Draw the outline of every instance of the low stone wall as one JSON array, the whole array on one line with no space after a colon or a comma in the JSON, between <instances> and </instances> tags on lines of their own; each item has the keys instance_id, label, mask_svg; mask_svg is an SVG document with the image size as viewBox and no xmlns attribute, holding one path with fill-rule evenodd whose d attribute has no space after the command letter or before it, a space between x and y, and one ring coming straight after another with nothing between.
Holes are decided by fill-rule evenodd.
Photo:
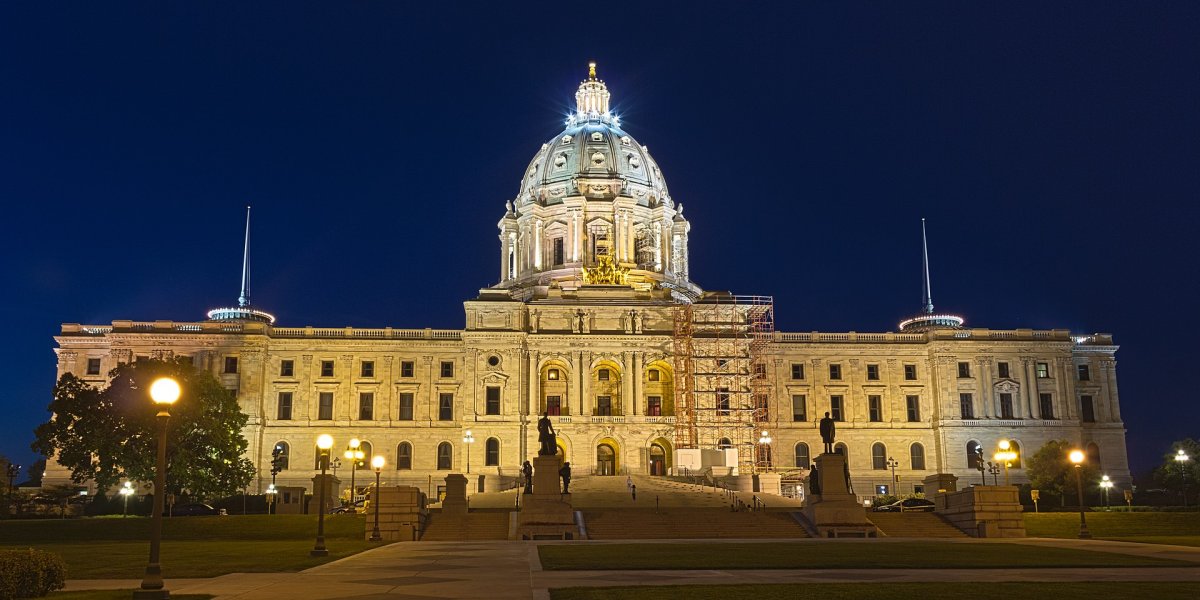
<instances>
[{"instance_id":1,"label":"low stone wall","mask_svg":"<svg viewBox=\"0 0 1200 600\"><path fill-rule=\"evenodd\" d=\"M428 515L425 494L414 486L394 486L371 491L371 508L366 517L366 539L370 539L374 527L376 492L378 496L379 526L382 538L386 542L409 541L417 541L425 527Z\"/></svg>"},{"instance_id":2,"label":"low stone wall","mask_svg":"<svg viewBox=\"0 0 1200 600\"><path fill-rule=\"evenodd\" d=\"M935 503L935 512L943 517L952 524L972 537L1026 537L1022 507L1019 502L1017 486L974 486L968 489L933 495L932 499Z\"/></svg>"}]
</instances>

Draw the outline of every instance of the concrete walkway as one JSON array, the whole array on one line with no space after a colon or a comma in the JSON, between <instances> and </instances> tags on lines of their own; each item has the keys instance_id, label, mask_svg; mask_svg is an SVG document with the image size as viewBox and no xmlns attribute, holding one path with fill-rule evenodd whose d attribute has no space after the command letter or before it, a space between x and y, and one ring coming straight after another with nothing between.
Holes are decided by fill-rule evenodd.
<instances>
[{"instance_id":1,"label":"concrete walkway","mask_svg":"<svg viewBox=\"0 0 1200 600\"><path fill-rule=\"evenodd\" d=\"M528 542L428 542L392 544L298 573L232 574L214 578L168 580L168 588L175 594L196 593L215 595L219 600L272 597L293 600L343 599L370 600L411 600L425 598L451 598L546 599L550 588L626 585L663 585L868 582L925 582L1154 581L1200 581L1200 548L1120 542L1047 539L1018 540L945 540L940 543L999 543L1041 545L1182 560L1195 566L1143 568L932 569L879 569L579 571L543 571L537 553L537 544ZM71 580L67 590L137 588L138 580ZM638 543L677 544L773 543L780 540L657 540ZM874 546L864 552L876 552L892 541L882 539L847 542ZM626 541L572 542L576 544L630 543ZM823 544L829 541L809 539L797 543Z\"/></svg>"}]
</instances>

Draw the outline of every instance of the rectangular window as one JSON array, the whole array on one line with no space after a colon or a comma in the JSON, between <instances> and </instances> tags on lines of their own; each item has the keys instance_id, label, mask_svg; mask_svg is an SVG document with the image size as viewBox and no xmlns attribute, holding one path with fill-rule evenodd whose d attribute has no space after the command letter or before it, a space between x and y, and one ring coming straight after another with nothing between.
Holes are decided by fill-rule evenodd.
<instances>
[{"instance_id":1,"label":"rectangular window","mask_svg":"<svg viewBox=\"0 0 1200 600\"><path fill-rule=\"evenodd\" d=\"M648 371L648 381L652 382L656 382L660 381L660 372L656 369L652 369Z\"/></svg>"},{"instance_id":2,"label":"rectangular window","mask_svg":"<svg viewBox=\"0 0 1200 600\"><path fill-rule=\"evenodd\" d=\"M717 388L716 393L716 402L717 414L720 416L729 416L730 403L729 388Z\"/></svg>"},{"instance_id":3,"label":"rectangular window","mask_svg":"<svg viewBox=\"0 0 1200 600\"><path fill-rule=\"evenodd\" d=\"M414 419L414 394L410 393L399 393L399 411L398 416L399 420L405 420L410 421Z\"/></svg>"},{"instance_id":4,"label":"rectangular window","mask_svg":"<svg viewBox=\"0 0 1200 600\"><path fill-rule=\"evenodd\" d=\"M920 405L919 396L915 395L908 395L906 398L907 420L910 422L918 422L921 420L920 411Z\"/></svg>"},{"instance_id":5,"label":"rectangular window","mask_svg":"<svg viewBox=\"0 0 1200 600\"><path fill-rule=\"evenodd\" d=\"M842 375L841 372L841 364L829 364L829 380L841 380Z\"/></svg>"},{"instance_id":6,"label":"rectangular window","mask_svg":"<svg viewBox=\"0 0 1200 600\"><path fill-rule=\"evenodd\" d=\"M647 396L647 416L661 416L661 412L662 398L659 396Z\"/></svg>"},{"instance_id":7,"label":"rectangular window","mask_svg":"<svg viewBox=\"0 0 1200 600\"><path fill-rule=\"evenodd\" d=\"M802 422L807 420L807 410L806 395L792 395L792 404L793 422Z\"/></svg>"},{"instance_id":8,"label":"rectangular window","mask_svg":"<svg viewBox=\"0 0 1200 600\"><path fill-rule=\"evenodd\" d=\"M1009 363L1005 362L998 362L998 374L999 378L1010 378Z\"/></svg>"},{"instance_id":9,"label":"rectangular window","mask_svg":"<svg viewBox=\"0 0 1200 600\"><path fill-rule=\"evenodd\" d=\"M973 402L973 398L971 393L960 393L960 414L962 419L974 419Z\"/></svg>"},{"instance_id":10,"label":"rectangular window","mask_svg":"<svg viewBox=\"0 0 1200 600\"><path fill-rule=\"evenodd\" d=\"M334 396L332 392L319 392L318 420L333 420Z\"/></svg>"},{"instance_id":11,"label":"rectangular window","mask_svg":"<svg viewBox=\"0 0 1200 600\"><path fill-rule=\"evenodd\" d=\"M879 372L879 364L866 364L866 374L867 380L876 381L880 379Z\"/></svg>"},{"instance_id":12,"label":"rectangular window","mask_svg":"<svg viewBox=\"0 0 1200 600\"><path fill-rule=\"evenodd\" d=\"M1036 378L1049 378L1049 367L1048 363L1042 362L1038 362L1036 365Z\"/></svg>"},{"instance_id":13,"label":"rectangular window","mask_svg":"<svg viewBox=\"0 0 1200 600\"><path fill-rule=\"evenodd\" d=\"M450 361L442 361L440 364L440 374L441 378L454 378L454 362Z\"/></svg>"},{"instance_id":14,"label":"rectangular window","mask_svg":"<svg viewBox=\"0 0 1200 600\"><path fill-rule=\"evenodd\" d=\"M1012 394L1008 393L1000 393L1000 400L1001 418L1006 419L1013 419L1013 403Z\"/></svg>"},{"instance_id":15,"label":"rectangular window","mask_svg":"<svg viewBox=\"0 0 1200 600\"><path fill-rule=\"evenodd\" d=\"M553 416L557 416L561 414L561 396L556 395L546 396L546 414Z\"/></svg>"},{"instance_id":16,"label":"rectangular window","mask_svg":"<svg viewBox=\"0 0 1200 600\"><path fill-rule=\"evenodd\" d=\"M280 364L280 370L279 375L282 377L293 377L294 373L294 361L290 360L282 360Z\"/></svg>"},{"instance_id":17,"label":"rectangular window","mask_svg":"<svg viewBox=\"0 0 1200 600\"><path fill-rule=\"evenodd\" d=\"M869 413L869 421L874 422L882 422L882 405L881 396L877 395L868 395Z\"/></svg>"},{"instance_id":18,"label":"rectangular window","mask_svg":"<svg viewBox=\"0 0 1200 600\"><path fill-rule=\"evenodd\" d=\"M556 266L564 264L565 260L564 243L563 238L554 238L552 247L553 249L552 264Z\"/></svg>"},{"instance_id":19,"label":"rectangular window","mask_svg":"<svg viewBox=\"0 0 1200 600\"><path fill-rule=\"evenodd\" d=\"M410 378L414 377L415 363L412 361L401 361L401 371L400 376L403 378Z\"/></svg>"},{"instance_id":20,"label":"rectangular window","mask_svg":"<svg viewBox=\"0 0 1200 600\"><path fill-rule=\"evenodd\" d=\"M374 363L373 361L364 361L361 363L360 374L362 378L374 378L375 374Z\"/></svg>"},{"instance_id":21,"label":"rectangular window","mask_svg":"<svg viewBox=\"0 0 1200 600\"><path fill-rule=\"evenodd\" d=\"M600 381L610 381L610 373L609 369L599 369L597 372L597 379Z\"/></svg>"},{"instance_id":22,"label":"rectangular window","mask_svg":"<svg viewBox=\"0 0 1200 600\"><path fill-rule=\"evenodd\" d=\"M910 364L906 364L904 367L904 376L905 380L917 380L917 369L916 365Z\"/></svg>"},{"instance_id":23,"label":"rectangular window","mask_svg":"<svg viewBox=\"0 0 1200 600\"><path fill-rule=\"evenodd\" d=\"M501 391L500 387L490 386L486 388L486 405L485 410L487 415L499 415L501 406Z\"/></svg>"},{"instance_id":24,"label":"rectangular window","mask_svg":"<svg viewBox=\"0 0 1200 600\"><path fill-rule=\"evenodd\" d=\"M439 396L439 420L444 421L452 421L454 418L454 397L452 393L441 393Z\"/></svg>"},{"instance_id":25,"label":"rectangular window","mask_svg":"<svg viewBox=\"0 0 1200 600\"><path fill-rule=\"evenodd\" d=\"M756 394L753 398L755 409L755 421L766 422L770 420L769 396L765 394Z\"/></svg>"},{"instance_id":26,"label":"rectangular window","mask_svg":"<svg viewBox=\"0 0 1200 600\"><path fill-rule=\"evenodd\" d=\"M794 380L804 380L804 364L800 363L791 363L791 378Z\"/></svg>"},{"instance_id":27,"label":"rectangular window","mask_svg":"<svg viewBox=\"0 0 1200 600\"><path fill-rule=\"evenodd\" d=\"M1039 402L1040 414L1043 419L1054 419L1053 395L1049 393L1039 393Z\"/></svg>"},{"instance_id":28,"label":"rectangular window","mask_svg":"<svg viewBox=\"0 0 1200 600\"><path fill-rule=\"evenodd\" d=\"M611 416L612 412L612 396L597 396L596 416Z\"/></svg>"},{"instance_id":29,"label":"rectangular window","mask_svg":"<svg viewBox=\"0 0 1200 600\"><path fill-rule=\"evenodd\" d=\"M841 422L844 421L843 406L843 396L839 395L834 395L830 397L830 408L831 418L835 421Z\"/></svg>"},{"instance_id":30,"label":"rectangular window","mask_svg":"<svg viewBox=\"0 0 1200 600\"><path fill-rule=\"evenodd\" d=\"M1090 381L1090 369L1089 365L1083 364L1077 365L1078 377L1078 381Z\"/></svg>"},{"instance_id":31,"label":"rectangular window","mask_svg":"<svg viewBox=\"0 0 1200 600\"><path fill-rule=\"evenodd\" d=\"M970 362L958 362L957 365L959 378L971 378L970 369Z\"/></svg>"},{"instance_id":32,"label":"rectangular window","mask_svg":"<svg viewBox=\"0 0 1200 600\"><path fill-rule=\"evenodd\" d=\"M373 420L373 405L374 393L360 393L359 412L359 420Z\"/></svg>"},{"instance_id":33,"label":"rectangular window","mask_svg":"<svg viewBox=\"0 0 1200 600\"><path fill-rule=\"evenodd\" d=\"M1080 397L1082 422L1089 423L1094 423L1096 420L1093 399L1091 395L1084 395Z\"/></svg>"},{"instance_id":34,"label":"rectangular window","mask_svg":"<svg viewBox=\"0 0 1200 600\"><path fill-rule=\"evenodd\" d=\"M224 360L224 368L223 373L228 374L234 374L238 373L238 357L228 356Z\"/></svg>"},{"instance_id":35,"label":"rectangular window","mask_svg":"<svg viewBox=\"0 0 1200 600\"><path fill-rule=\"evenodd\" d=\"M101 358L87 358L87 366L86 375L99 375L101 367Z\"/></svg>"},{"instance_id":36,"label":"rectangular window","mask_svg":"<svg viewBox=\"0 0 1200 600\"><path fill-rule=\"evenodd\" d=\"M323 360L320 364L320 377L334 377L334 361L330 360Z\"/></svg>"},{"instance_id":37,"label":"rectangular window","mask_svg":"<svg viewBox=\"0 0 1200 600\"><path fill-rule=\"evenodd\" d=\"M282 420L292 420L293 392L279 392L277 406L277 419Z\"/></svg>"}]
</instances>

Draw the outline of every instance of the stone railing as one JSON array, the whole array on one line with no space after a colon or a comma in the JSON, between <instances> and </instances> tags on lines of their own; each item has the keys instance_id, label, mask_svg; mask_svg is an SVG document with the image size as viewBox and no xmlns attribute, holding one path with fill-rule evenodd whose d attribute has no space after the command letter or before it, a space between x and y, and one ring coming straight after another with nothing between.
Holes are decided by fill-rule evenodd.
<instances>
[{"instance_id":1,"label":"stone railing","mask_svg":"<svg viewBox=\"0 0 1200 600\"><path fill-rule=\"evenodd\" d=\"M772 341L778 343L924 343L936 340L968 339L977 340L1004 340L1027 341L1038 340L1072 342L1077 345L1105 345L1112 344L1111 334L1096 334L1085 336L1071 336L1069 330L1036 330L1028 329L1006 330L993 330L981 328L974 329L955 329L937 330L920 333L897 333L893 332L879 333L846 332L842 333L806 332L774 332Z\"/></svg>"},{"instance_id":2,"label":"stone railing","mask_svg":"<svg viewBox=\"0 0 1200 600\"><path fill-rule=\"evenodd\" d=\"M435 340L460 341L462 337L462 330L372 328L368 329L362 328L273 327L264 323L252 322L226 322L214 321L192 322L156 321L150 322L123 321L113 321L112 325L84 325L69 323L61 325L63 335L105 335L115 333L232 333L262 334L278 338L310 338Z\"/></svg>"}]
</instances>

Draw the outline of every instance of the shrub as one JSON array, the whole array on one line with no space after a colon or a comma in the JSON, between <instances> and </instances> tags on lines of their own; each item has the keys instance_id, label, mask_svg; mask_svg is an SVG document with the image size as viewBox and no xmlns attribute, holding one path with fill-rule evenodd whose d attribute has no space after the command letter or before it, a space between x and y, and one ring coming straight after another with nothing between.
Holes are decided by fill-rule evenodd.
<instances>
[{"instance_id":1,"label":"shrub","mask_svg":"<svg viewBox=\"0 0 1200 600\"><path fill-rule=\"evenodd\" d=\"M46 596L49 592L59 590L65 587L66 573L66 564L60 556L54 553L29 548L16 550L0 550L0 600L5 600Z\"/></svg>"}]
</instances>

